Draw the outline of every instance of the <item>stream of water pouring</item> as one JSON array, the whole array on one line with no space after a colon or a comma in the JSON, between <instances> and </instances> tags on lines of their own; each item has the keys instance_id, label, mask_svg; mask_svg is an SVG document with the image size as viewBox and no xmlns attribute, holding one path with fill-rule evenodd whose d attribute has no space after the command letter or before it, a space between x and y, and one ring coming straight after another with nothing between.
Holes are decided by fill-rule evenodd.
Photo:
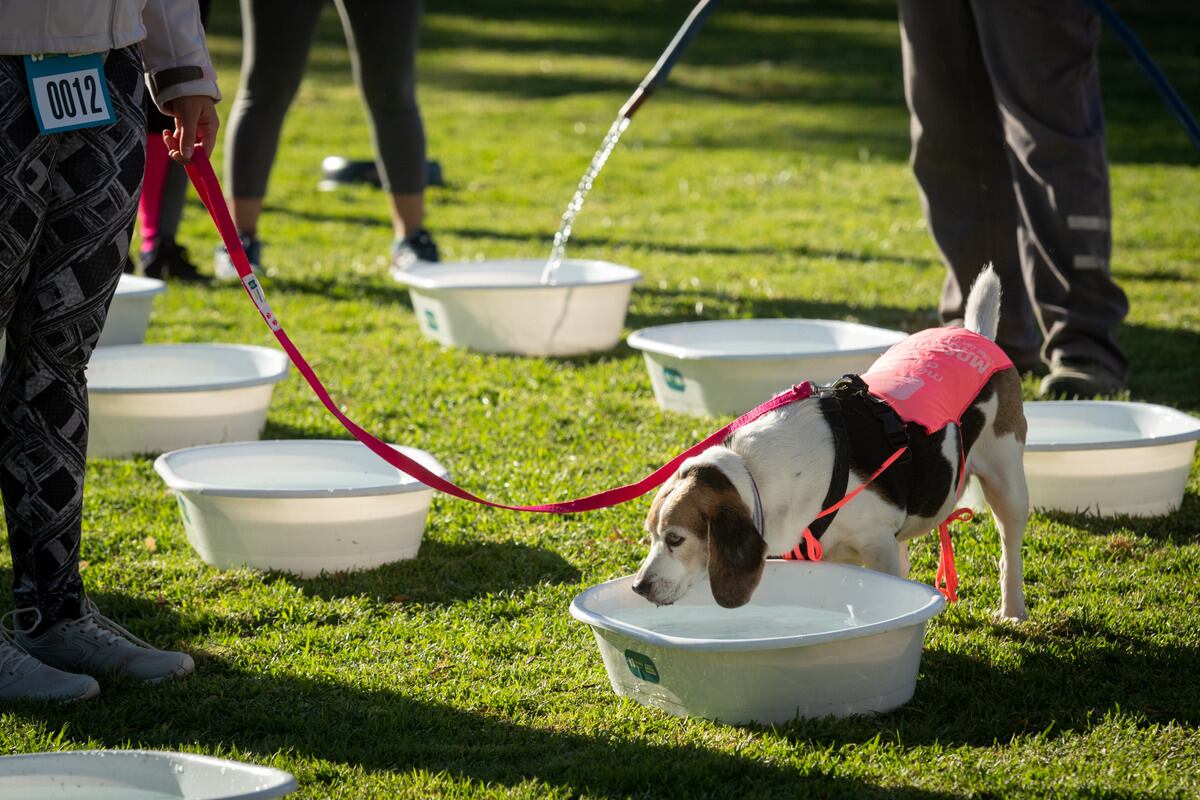
<instances>
[{"instance_id":1,"label":"stream of water pouring","mask_svg":"<svg viewBox=\"0 0 1200 800\"><path fill-rule=\"evenodd\" d=\"M622 133L628 126L631 120L625 116L619 116L612 125L582 178L575 193L562 216L560 227L555 236L551 253L541 276L541 283L547 285L554 284L554 276L564 257L568 241L571 235L573 223L596 179L615 147Z\"/></svg>"}]
</instances>

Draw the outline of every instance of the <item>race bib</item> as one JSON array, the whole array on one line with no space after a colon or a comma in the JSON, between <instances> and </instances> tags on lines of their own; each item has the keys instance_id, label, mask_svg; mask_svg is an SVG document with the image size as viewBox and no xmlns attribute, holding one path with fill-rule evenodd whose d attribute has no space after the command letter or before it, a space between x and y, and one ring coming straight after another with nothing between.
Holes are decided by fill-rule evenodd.
<instances>
[{"instance_id":1,"label":"race bib","mask_svg":"<svg viewBox=\"0 0 1200 800\"><path fill-rule=\"evenodd\" d=\"M32 105L40 131L44 134L50 134L109 124L115 120L103 69L103 59L99 53L79 56L53 55L25 56L25 67Z\"/></svg>"}]
</instances>

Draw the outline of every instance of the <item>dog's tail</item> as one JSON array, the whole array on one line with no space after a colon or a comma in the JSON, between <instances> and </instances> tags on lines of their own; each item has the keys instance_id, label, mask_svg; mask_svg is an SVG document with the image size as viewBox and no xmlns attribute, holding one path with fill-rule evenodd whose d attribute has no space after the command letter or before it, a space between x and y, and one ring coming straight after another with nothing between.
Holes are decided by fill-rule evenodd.
<instances>
[{"instance_id":1,"label":"dog's tail","mask_svg":"<svg viewBox=\"0 0 1200 800\"><path fill-rule=\"evenodd\" d=\"M988 264L979 275L972 286L966 303L965 320L965 327L994 341L996 336L1000 313L1001 285L992 265Z\"/></svg>"}]
</instances>

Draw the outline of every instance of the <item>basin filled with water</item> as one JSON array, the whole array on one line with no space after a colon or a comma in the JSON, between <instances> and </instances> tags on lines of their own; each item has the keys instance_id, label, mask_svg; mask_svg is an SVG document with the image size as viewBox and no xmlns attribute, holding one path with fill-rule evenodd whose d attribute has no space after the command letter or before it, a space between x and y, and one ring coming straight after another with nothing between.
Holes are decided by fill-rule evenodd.
<instances>
[{"instance_id":1,"label":"basin filled with water","mask_svg":"<svg viewBox=\"0 0 1200 800\"><path fill-rule=\"evenodd\" d=\"M289 440L238 443L189 448L165 454L156 459L155 469L175 493L188 539L205 562L221 568L250 567L288 572L304 577L372 567L417 556L434 490L394 468L358 442L339 440ZM430 454L414 448L395 447L443 478L447 472Z\"/></svg>"},{"instance_id":2,"label":"basin filled with water","mask_svg":"<svg viewBox=\"0 0 1200 800\"><path fill-rule=\"evenodd\" d=\"M0 796L7 800L263 800L290 794L298 788L294 777L285 771L230 760L186 753L132 750L88 750L16 755L0 757Z\"/></svg>"},{"instance_id":3,"label":"basin filled with water","mask_svg":"<svg viewBox=\"0 0 1200 800\"><path fill-rule=\"evenodd\" d=\"M1180 508L1200 432L1200 420L1171 408L1147 403L1108 401L1045 401L1024 403L1024 410L1029 424L1024 463L1032 508L1103 515L1149 516L1165 514ZM976 508L984 506L984 500L977 484L969 485L963 501Z\"/></svg>"},{"instance_id":4,"label":"basin filled with water","mask_svg":"<svg viewBox=\"0 0 1200 800\"><path fill-rule=\"evenodd\" d=\"M643 329L630 335L628 345L643 352L656 399L664 409L708 416L740 414L769 399L778 392L806 379L820 384L837 379L847 373L862 373L888 348L905 338L906 333L849 322L800 319L744 319L680 323Z\"/></svg>"},{"instance_id":5,"label":"basin filled with water","mask_svg":"<svg viewBox=\"0 0 1200 800\"><path fill-rule=\"evenodd\" d=\"M569 356L609 350L619 342L633 286L642 274L628 267L595 260L563 259L548 282L542 281L547 261L530 259L419 265L395 276L409 287L415 312L423 334L445 345L464 347L483 352L541 356Z\"/></svg>"},{"instance_id":6,"label":"basin filled with water","mask_svg":"<svg viewBox=\"0 0 1200 800\"><path fill-rule=\"evenodd\" d=\"M89 457L125 457L137 454L157 453L198 444L257 439L263 428L274 385L288 376L289 360L283 352L258 346L219 344L157 344L104 347L94 351L87 373L90 412Z\"/></svg>"},{"instance_id":7,"label":"basin filled with water","mask_svg":"<svg viewBox=\"0 0 1200 800\"><path fill-rule=\"evenodd\" d=\"M717 606L707 583L702 581L676 603L658 608L632 591L633 575L592 587L573 599L571 615L592 627L614 692L679 716L699 716L731 723L782 723L800 717L840 716L887 711L906 703L914 693L926 621L943 609L945 599L930 586L855 567L834 563L769 561L751 603L733 610Z\"/></svg>"}]
</instances>

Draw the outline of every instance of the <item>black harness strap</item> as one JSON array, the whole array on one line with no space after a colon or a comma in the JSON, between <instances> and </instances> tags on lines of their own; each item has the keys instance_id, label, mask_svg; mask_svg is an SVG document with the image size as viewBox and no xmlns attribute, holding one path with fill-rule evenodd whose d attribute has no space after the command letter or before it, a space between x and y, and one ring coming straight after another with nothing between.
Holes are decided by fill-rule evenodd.
<instances>
[{"instance_id":1,"label":"black harness strap","mask_svg":"<svg viewBox=\"0 0 1200 800\"><path fill-rule=\"evenodd\" d=\"M829 486L821 506L822 510L828 508L845 496L849 479L850 465L847 429L839 400L832 391L822 388L818 397L819 406L830 425L833 436L834 463ZM835 512L815 520L809 526L809 530L814 537L819 540L839 513Z\"/></svg>"},{"instance_id":2,"label":"black harness strap","mask_svg":"<svg viewBox=\"0 0 1200 800\"><path fill-rule=\"evenodd\" d=\"M861 404L868 408L880 425L880 433L887 441L890 453L909 444L906 426L890 405L869 393L867 385L858 375L849 374L827 386L819 387L816 396L822 412L833 433L834 464L828 489L821 508L829 508L846 496L850 471L849 433L847 429L843 404ZM839 513L835 511L813 521L807 530L819 541ZM787 557L799 560L811 560L806 539L802 539ZM902 466L912 460L908 449L893 466Z\"/></svg>"}]
</instances>

